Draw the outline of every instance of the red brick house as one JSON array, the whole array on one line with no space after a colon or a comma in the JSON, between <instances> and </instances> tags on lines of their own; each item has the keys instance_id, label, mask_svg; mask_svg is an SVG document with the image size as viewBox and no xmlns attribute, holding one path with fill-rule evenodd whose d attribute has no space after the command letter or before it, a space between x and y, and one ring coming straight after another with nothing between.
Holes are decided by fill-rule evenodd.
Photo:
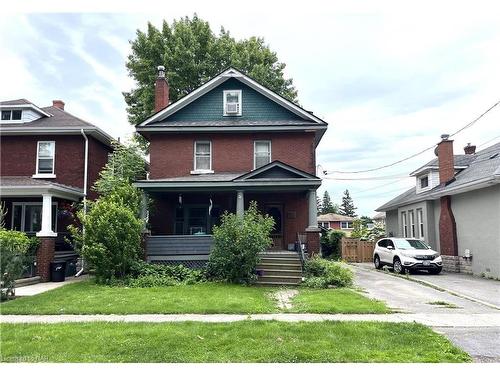
<instances>
[{"instance_id":1,"label":"red brick house","mask_svg":"<svg viewBox=\"0 0 500 375\"><path fill-rule=\"evenodd\" d=\"M341 230L345 232L349 235L352 231L354 227L353 228L353 223L356 218L339 214L329 213L330 214L325 214L318 216L318 225L326 229L332 229Z\"/></svg>"},{"instance_id":2,"label":"red brick house","mask_svg":"<svg viewBox=\"0 0 500 375\"><path fill-rule=\"evenodd\" d=\"M37 270L43 281L48 279L49 263L56 256L74 256L74 252L64 239L69 224L73 222L72 216L67 209L72 203L81 201L86 198L95 199L97 194L90 189L98 177L112 150L111 145L112 138L99 128L66 112L62 101L54 100L52 106L41 108L25 99L0 102L1 113L0 132L1 153L0 158L0 188L1 200L7 212L5 219L5 227L25 232L40 237L42 245L38 255Z\"/></svg>"},{"instance_id":3,"label":"red brick house","mask_svg":"<svg viewBox=\"0 0 500 375\"><path fill-rule=\"evenodd\" d=\"M306 241L309 252L317 252L319 248L319 231L317 223L316 192L322 181L315 175L316 167L315 150L327 128L327 123L294 103L283 98L235 69L228 69L181 99L169 104L169 87L161 66L156 83L156 114L136 126L136 130L150 142L150 179L135 182L154 202L154 207L149 214L150 235L147 241L148 260L156 261L176 260L194 263L207 261L211 241L212 226L220 222L220 217L224 210L242 215L251 201L256 201L260 210L272 216L276 223L272 236L274 241L273 250L292 250L298 237Z\"/></svg>"}]
</instances>

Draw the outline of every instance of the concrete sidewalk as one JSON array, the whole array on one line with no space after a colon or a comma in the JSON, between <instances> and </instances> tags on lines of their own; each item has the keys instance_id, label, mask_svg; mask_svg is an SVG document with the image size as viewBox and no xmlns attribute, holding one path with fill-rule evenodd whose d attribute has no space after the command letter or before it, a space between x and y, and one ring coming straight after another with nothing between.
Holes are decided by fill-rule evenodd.
<instances>
[{"instance_id":1,"label":"concrete sidewalk","mask_svg":"<svg viewBox=\"0 0 500 375\"><path fill-rule=\"evenodd\" d=\"M65 285L73 283L82 281L88 279L88 275L83 275L79 277L67 277L65 281L61 282L44 282L15 288L15 294L17 297L30 296L36 295L41 293L61 287Z\"/></svg>"},{"instance_id":2,"label":"concrete sidewalk","mask_svg":"<svg viewBox=\"0 0 500 375\"><path fill-rule=\"evenodd\" d=\"M275 314L211 314L207 315L199 314L141 314L119 315L0 315L0 323L52 323L97 322L147 322L151 323L182 322L190 321L212 323L223 323L250 320L274 320L286 322L320 322L324 321L383 322L406 323L416 322L431 327L500 327L500 314L496 313L482 314L426 314L422 313L412 314L299 314L277 313Z\"/></svg>"}]
</instances>

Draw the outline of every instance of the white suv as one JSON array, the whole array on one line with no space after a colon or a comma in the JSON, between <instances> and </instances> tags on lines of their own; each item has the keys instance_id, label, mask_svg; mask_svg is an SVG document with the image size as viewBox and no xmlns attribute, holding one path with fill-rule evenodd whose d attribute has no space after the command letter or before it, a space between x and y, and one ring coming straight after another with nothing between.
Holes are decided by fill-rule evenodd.
<instances>
[{"instance_id":1,"label":"white suv","mask_svg":"<svg viewBox=\"0 0 500 375\"><path fill-rule=\"evenodd\" d=\"M402 274L407 271L418 270L427 270L432 274L439 274L442 269L442 259L440 255L424 242L418 239L410 238L396 238L393 237L380 239L376 244L373 255L373 259L375 268L380 269L385 265L392 267L394 272Z\"/></svg>"}]
</instances>

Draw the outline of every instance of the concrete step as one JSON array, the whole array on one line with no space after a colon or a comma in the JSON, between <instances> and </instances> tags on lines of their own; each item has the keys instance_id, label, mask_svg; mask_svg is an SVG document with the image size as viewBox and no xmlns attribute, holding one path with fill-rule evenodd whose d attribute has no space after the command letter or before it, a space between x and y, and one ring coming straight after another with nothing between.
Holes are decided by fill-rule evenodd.
<instances>
[{"instance_id":1,"label":"concrete step","mask_svg":"<svg viewBox=\"0 0 500 375\"><path fill-rule=\"evenodd\" d=\"M258 271L260 275L259 277L269 276L294 277L302 277L302 272L301 270L279 269L261 269L257 266L257 271Z\"/></svg>"},{"instance_id":2,"label":"concrete step","mask_svg":"<svg viewBox=\"0 0 500 375\"><path fill-rule=\"evenodd\" d=\"M258 281L257 280L256 285L265 286L296 286L300 284L300 281L287 282L269 281Z\"/></svg>"},{"instance_id":3,"label":"concrete step","mask_svg":"<svg viewBox=\"0 0 500 375\"><path fill-rule=\"evenodd\" d=\"M288 264L297 264L301 265L301 263L300 259L296 258L273 258L269 257L267 258L261 258L260 263L269 263Z\"/></svg>"},{"instance_id":4,"label":"concrete step","mask_svg":"<svg viewBox=\"0 0 500 375\"><path fill-rule=\"evenodd\" d=\"M277 258L299 258L299 254L295 252L262 252L264 253L260 253L261 258L270 258L268 257Z\"/></svg>"},{"instance_id":5,"label":"concrete step","mask_svg":"<svg viewBox=\"0 0 500 375\"><path fill-rule=\"evenodd\" d=\"M261 262L257 265L257 269L272 269L276 270L279 269L290 270L294 270L301 271L302 267L300 263L289 263L265 262Z\"/></svg>"},{"instance_id":6,"label":"concrete step","mask_svg":"<svg viewBox=\"0 0 500 375\"><path fill-rule=\"evenodd\" d=\"M270 282L278 284L289 283L294 283L298 284L302 281L302 277L301 275L297 276L287 276L266 275L262 276L259 276L258 279L259 282Z\"/></svg>"},{"instance_id":7,"label":"concrete step","mask_svg":"<svg viewBox=\"0 0 500 375\"><path fill-rule=\"evenodd\" d=\"M32 277L20 279L15 280L15 286L18 287L26 286L36 284L41 282L41 280L40 276L34 276L36 277Z\"/></svg>"}]
</instances>

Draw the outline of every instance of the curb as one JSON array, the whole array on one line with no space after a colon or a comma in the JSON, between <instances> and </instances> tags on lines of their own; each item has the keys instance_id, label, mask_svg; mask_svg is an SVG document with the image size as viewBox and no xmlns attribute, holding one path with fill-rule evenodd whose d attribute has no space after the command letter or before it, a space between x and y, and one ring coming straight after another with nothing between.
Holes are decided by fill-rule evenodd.
<instances>
[{"instance_id":1,"label":"curb","mask_svg":"<svg viewBox=\"0 0 500 375\"><path fill-rule=\"evenodd\" d=\"M374 269L373 270L368 268L362 267L352 263L348 263L351 265L359 269L368 271L369 272L378 272L390 275L391 276L396 277L418 283L432 288L441 291L446 292L452 295L465 299L481 304L494 309L500 310L500 306L492 304L488 302L472 297L465 295L449 289L443 288L443 287L424 280L416 279L410 276L402 276Z\"/></svg>"}]
</instances>

